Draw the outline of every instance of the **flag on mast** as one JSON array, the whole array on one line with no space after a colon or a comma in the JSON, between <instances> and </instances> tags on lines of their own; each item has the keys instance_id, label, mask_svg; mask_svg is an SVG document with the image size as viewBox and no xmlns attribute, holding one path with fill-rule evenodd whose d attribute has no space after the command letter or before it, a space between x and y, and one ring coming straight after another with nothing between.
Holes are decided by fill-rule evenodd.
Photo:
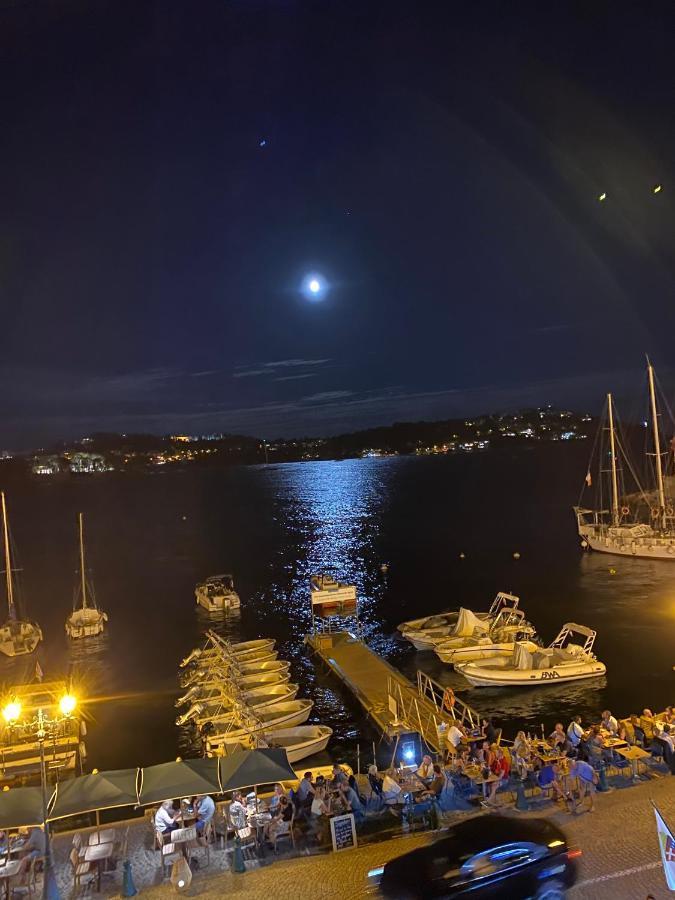
<instances>
[{"instance_id":1,"label":"flag on mast","mask_svg":"<svg viewBox=\"0 0 675 900\"><path fill-rule=\"evenodd\" d=\"M36 661L35 674L35 680L42 683L43 677L43 671L38 661Z\"/></svg>"},{"instance_id":2,"label":"flag on mast","mask_svg":"<svg viewBox=\"0 0 675 900\"><path fill-rule=\"evenodd\" d=\"M667 885L670 891L675 891L675 840L670 829L664 820L655 804L653 804L656 818L657 827L657 831L664 873Z\"/></svg>"}]
</instances>

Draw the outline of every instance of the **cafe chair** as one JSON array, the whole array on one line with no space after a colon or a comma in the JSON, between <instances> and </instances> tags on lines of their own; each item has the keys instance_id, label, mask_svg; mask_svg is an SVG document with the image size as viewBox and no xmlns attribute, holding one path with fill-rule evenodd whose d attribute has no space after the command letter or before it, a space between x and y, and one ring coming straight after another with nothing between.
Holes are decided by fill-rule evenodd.
<instances>
[{"instance_id":1,"label":"cafe chair","mask_svg":"<svg viewBox=\"0 0 675 900\"><path fill-rule=\"evenodd\" d=\"M95 867L89 862L80 860L77 850L74 846L70 852L69 859L73 872L73 890L76 894L82 886L88 886L95 882L97 877L97 873Z\"/></svg>"},{"instance_id":2,"label":"cafe chair","mask_svg":"<svg viewBox=\"0 0 675 900\"><path fill-rule=\"evenodd\" d=\"M44 857L33 857L27 870L20 881L11 887L10 892L10 897L20 896L32 898L38 894L36 879L37 867L38 862L44 861Z\"/></svg>"},{"instance_id":3,"label":"cafe chair","mask_svg":"<svg viewBox=\"0 0 675 900\"><path fill-rule=\"evenodd\" d=\"M164 875L166 877L164 870L171 868L176 860L182 857L182 853L177 849L175 844L164 840L167 836L170 841L170 835L164 835L159 829L155 829L155 838L156 846L160 853L160 860Z\"/></svg>"},{"instance_id":4,"label":"cafe chair","mask_svg":"<svg viewBox=\"0 0 675 900\"><path fill-rule=\"evenodd\" d=\"M292 816L289 822L281 822L274 834L274 835L271 841L276 854L279 840L290 839L292 847L295 848L294 824L295 818L295 810L293 810Z\"/></svg>"},{"instance_id":5,"label":"cafe chair","mask_svg":"<svg viewBox=\"0 0 675 900\"><path fill-rule=\"evenodd\" d=\"M83 841L82 836L80 832L74 832L72 844L77 851L80 861L84 861L87 845Z\"/></svg>"}]
</instances>

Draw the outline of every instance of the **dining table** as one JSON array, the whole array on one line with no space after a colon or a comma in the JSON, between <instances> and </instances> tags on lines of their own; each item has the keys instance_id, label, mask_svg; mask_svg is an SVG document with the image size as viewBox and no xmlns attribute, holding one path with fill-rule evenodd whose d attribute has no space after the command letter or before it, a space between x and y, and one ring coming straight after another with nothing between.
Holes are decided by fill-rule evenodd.
<instances>
[{"instance_id":1,"label":"dining table","mask_svg":"<svg viewBox=\"0 0 675 900\"><path fill-rule=\"evenodd\" d=\"M0 865L0 881L2 884L2 892L9 900L10 894L10 883L11 879L19 874L21 869L21 859L16 859L14 860L5 860L4 865Z\"/></svg>"},{"instance_id":2,"label":"dining table","mask_svg":"<svg viewBox=\"0 0 675 900\"><path fill-rule=\"evenodd\" d=\"M639 760L649 757L651 754L636 745L631 746L621 747L616 748L616 752L626 759L630 761L633 775L633 780L639 780L638 766Z\"/></svg>"}]
</instances>

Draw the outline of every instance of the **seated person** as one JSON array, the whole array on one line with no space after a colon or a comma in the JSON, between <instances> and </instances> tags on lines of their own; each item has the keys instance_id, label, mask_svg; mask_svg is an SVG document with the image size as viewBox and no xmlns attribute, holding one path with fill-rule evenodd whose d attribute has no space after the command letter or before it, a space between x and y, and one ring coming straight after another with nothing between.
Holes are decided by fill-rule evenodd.
<instances>
[{"instance_id":1,"label":"seated person","mask_svg":"<svg viewBox=\"0 0 675 900\"><path fill-rule=\"evenodd\" d=\"M552 790L556 800L560 799L564 799L565 795L559 777L559 767L557 763L545 764L539 771L537 775L537 779L539 786L542 790Z\"/></svg>"},{"instance_id":2,"label":"seated person","mask_svg":"<svg viewBox=\"0 0 675 900\"><path fill-rule=\"evenodd\" d=\"M482 720L482 730L486 740L490 744L497 743L500 735L499 729L496 729L491 718Z\"/></svg>"},{"instance_id":3,"label":"seated person","mask_svg":"<svg viewBox=\"0 0 675 900\"><path fill-rule=\"evenodd\" d=\"M671 725L675 724L675 713L672 706L668 706L664 712L660 717L664 723Z\"/></svg>"},{"instance_id":4,"label":"seated person","mask_svg":"<svg viewBox=\"0 0 675 900\"><path fill-rule=\"evenodd\" d=\"M600 726L612 735L616 735L618 731L618 724L617 719L613 716L609 710L603 711Z\"/></svg>"},{"instance_id":5,"label":"seated person","mask_svg":"<svg viewBox=\"0 0 675 900\"><path fill-rule=\"evenodd\" d=\"M567 741L567 737L562 723L556 723L554 730L548 737L548 741L554 750L562 749Z\"/></svg>"},{"instance_id":6,"label":"seated person","mask_svg":"<svg viewBox=\"0 0 675 900\"><path fill-rule=\"evenodd\" d=\"M647 748L655 736L655 720L653 714L649 709L645 708L643 711L639 721L639 726L643 733L645 738L644 742L645 746Z\"/></svg>"},{"instance_id":7,"label":"seated person","mask_svg":"<svg viewBox=\"0 0 675 900\"><path fill-rule=\"evenodd\" d=\"M331 789L335 790L342 784L347 782L347 775L340 765L335 764L332 769L332 778L330 784Z\"/></svg>"},{"instance_id":8,"label":"seated person","mask_svg":"<svg viewBox=\"0 0 675 900\"><path fill-rule=\"evenodd\" d=\"M215 811L215 805L214 801L210 795L202 795L197 798L196 807L196 811L197 817L195 826L198 835L202 835L207 824L212 821Z\"/></svg>"},{"instance_id":9,"label":"seated person","mask_svg":"<svg viewBox=\"0 0 675 900\"><path fill-rule=\"evenodd\" d=\"M632 730L633 738L633 743L639 746L645 746L645 736L640 723L640 718L635 714L631 714L627 723L627 728L630 734Z\"/></svg>"},{"instance_id":10,"label":"seated person","mask_svg":"<svg viewBox=\"0 0 675 900\"><path fill-rule=\"evenodd\" d=\"M510 768L502 748L497 747L495 755L495 759L491 767L492 774L497 776L496 780L492 783L488 800L486 801L487 805L496 805L496 794L499 787L509 779L510 773Z\"/></svg>"},{"instance_id":11,"label":"seated person","mask_svg":"<svg viewBox=\"0 0 675 900\"><path fill-rule=\"evenodd\" d=\"M282 784L275 784L273 794L269 801L268 807L270 812L274 813L278 808L281 798L286 796Z\"/></svg>"},{"instance_id":12,"label":"seated person","mask_svg":"<svg viewBox=\"0 0 675 900\"><path fill-rule=\"evenodd\" d=\"M447 754L454 756L461 744L465 739L465 731L462 726L461 727L454 723L448 727L445 737L446 737Z\"/></svg>"},{"instance_id":13,"label":"seated person","mask_svg":"<svg viewBox=\"0 0 675 900\"><path fill-rule=\"evenodd\" d=\"M247 824L247 811L242 801L243 799L240 790L233 793L228 813L230 823L235 830L243 829Z\"/></svg>"},{"instance_id":14,"label":"seated person","mask_svg":"<svg viewBox=\"0 0 675 900\"><path fill-rule=\"evenodd\" d=\"M424 755L421 763L415 774L416 774L419 779L426 784L429 784L433 780L434 768L431 757L428 755Z\"/></svg>"},{"instance_id":15,"label":"seated person","mask_svg":"<svg viewBox=\"0 0 675 900\"><path fill-rule=\"evenodd\" d=\"M584 730L581 725L581 716L574 716L570 723L567 730L567 741L569 744L572 751L577 751L579 747L580 741L584 738L585 734Z\"/></svg>"},{"instance_id":16,"label":"seated person","mask_svg":"<svg viewBox=\"0 0 675 900\"><path fill-rule=\"evenodd\" d=\"M439 764L433 764L433 772L434 776L423 796L432 799L439 800L446 784L446 780Z\"/></svg>"},{"instance_id":17,"label":"seated person","mask_svg":"<svg viewBox=\"0 0 675 900\"><path fill-rule=\"evenodd\" d=\"M377 766L373 764L368 767L368 780L373 794L377 796L382 796L382 791L383 779L379 777Z\"/></svg>"},{"instance_id":18,"label":"seated person","mask_svg":"<svg viewBox=\"0 0 675 900\"><path fill-rule=\"evenodd\" d=\"M312 782L312 772L305 772L297 790L297 796L300 806L310 806L314 795L314 786Z\"/></svg>"},{"instance_id":19,"label":"seated person","mask_svg":"<svg viewBox=\"0 0 675 900\"><path fill-rule=\"evenodd\" d=\"M340 796L345 808L346 812L353 812L356 821L362 820L365 816L365 808L360 799L356 791L350 786L348 782L344 782L339 785Z\"/></svg>"},{"instance_id":20,"label":"seated person","mask_svg":"<svg viewBox=\"0 0 675 900\"><path fill-rule=\"evenodd\" d=\"M175 821L179 813L174 808L173 801L168 800L161 804L155 815L154 822L156 830L165 835L169 834L174 830L181 826Z\"/></svg>"},{"instance_id":21,"label":"seated person","mask_svg":"<svg viewBox=\"0 0 675 900\"><path fill-rule=\"evenodd\" d=\"M608 752L604 749L604 742L601 733L601 729L599 725L592 726L589 734L585 742L586 750L588 758L592 765L598 766L604 761L606 761Z\"/></svg>"},{"instance_id":22,"label":"seated person","mask_svg":"<svg viewBox=\"0 0 675 900\"><path fill-rule=\"evenodd\" d=\"M288 830L287 825L292 822L294 814L294 809L292 804L286 795L282 795L279 800L276 810L271 821L265 827L264 834L272 843L277 835Z\"/></svg>"},{"instance_id":23,"label":"seated person","mask_svg":"<svg viewBox=\"0 0 675 900\"><path fill-rule=\"evenodd\" d=\"M528 766L531 756L531 748L530 743L527 739L523 731L519 731L516 736L513 746L513 751L515 767L521 779L525 779L529 770Z\"/></svg>"},{"instance_id":24,"label":"seated person","mask_svg":"<svg viewBox=\"0 0 675 900\"><path fill-rule=\"evenodd\" d=\"M313 817L328 816L330 813L331 801L326 795L326 789L322 786L318 786L314 794L311 805L311 816Z\"/></svg>"},{"instance_id":25,"label":"seated person","mask_svg":"<svg viewBox=\"0 0 675 900\"><path fill-rule=\"evenodd\" d=\"M45 853L45 837L43 829L37 826L29 829L29 836L21 851L21 864L20 871L24 874L30 867L31 863L34 858L44 857Z\"/></svg>"}]
</instances>

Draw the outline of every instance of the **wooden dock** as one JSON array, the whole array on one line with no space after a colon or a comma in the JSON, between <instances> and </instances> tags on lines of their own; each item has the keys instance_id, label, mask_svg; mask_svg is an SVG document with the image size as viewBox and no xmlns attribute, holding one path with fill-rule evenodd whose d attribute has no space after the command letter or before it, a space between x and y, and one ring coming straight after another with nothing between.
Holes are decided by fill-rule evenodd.
<instances>
[{"instance_id":1,"label":"wooden dock","mask_svg":"<svg viewBox=\"0 0 675 900\"><path fill-rule=\"evenodd\" d=\"M416 685L372 650L354 634L348 631L312 633L306 637L306 642L321 660L357 698L371 720L388 740L397 740L400 736L414 732L420 735L428 747L438 752L443 750L443 726L458 722L473 727L479 723L478 714L456 697L453 705L444 704L444 688L419 671Z\"/></svg>"}]
</instances>

